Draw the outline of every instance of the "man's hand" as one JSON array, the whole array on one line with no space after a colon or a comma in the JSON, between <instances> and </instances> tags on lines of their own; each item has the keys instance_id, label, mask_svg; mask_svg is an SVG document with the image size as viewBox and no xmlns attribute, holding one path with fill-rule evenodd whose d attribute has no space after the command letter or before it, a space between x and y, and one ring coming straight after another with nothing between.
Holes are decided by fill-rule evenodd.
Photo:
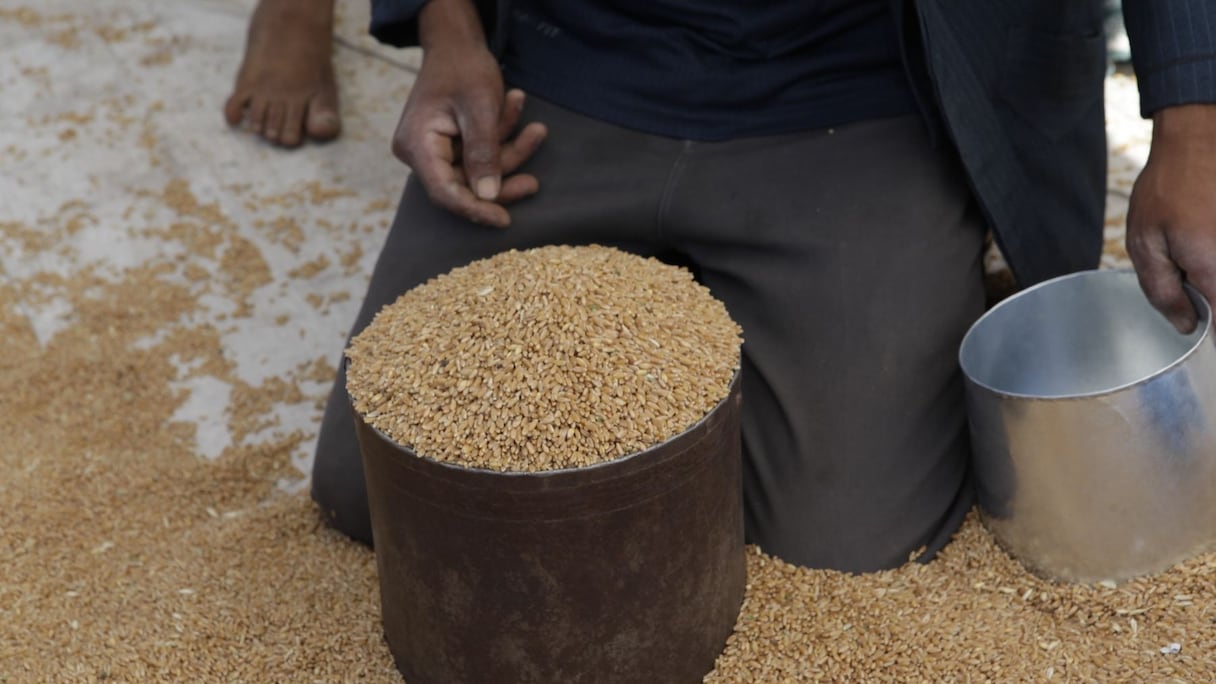
<instances>
[{"instance_id":1,"label":"man's hand","mask_svg":"<svg viewBox=\"0 0 1216 684\"><path fill-rule=\"evenodd\" d=\"M1197 323L1197 315L1182 286L1184 281L1196 288L1209 302L1216 303L1216 105L1198 104L1165 108L1156 113L1149 159L1134 186L1128 212L1127 247L1142 288L1152 303L1182 332L1191 332Z\"/></svg>"},{"instance_id":2,"label":"man's hand","mask_svg":"<svg viewBox=\"0 0 1216 684\"><path fill-rule=\"evenodd\" d=\"M420 36L424 49L422 66L393 138L393 153L411 167L435 204L478 223L501 227L509 225L510 215L504 206L535 193L539 188L538 180L530 174L509 175L533 155L547 134L543 124L530 123L512 137L524 105L524 92L515 90L505 93L499 67L486 46L475 12L468 0L430 0L420 14Z\"/></svg>"}]
</instances>

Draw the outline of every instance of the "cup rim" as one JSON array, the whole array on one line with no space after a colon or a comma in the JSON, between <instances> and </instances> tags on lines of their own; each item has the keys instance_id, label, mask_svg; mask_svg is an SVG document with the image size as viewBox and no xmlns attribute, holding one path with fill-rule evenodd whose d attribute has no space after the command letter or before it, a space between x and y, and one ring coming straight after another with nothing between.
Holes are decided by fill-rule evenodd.
<instances>
[{"instance_id":1,"label":"cup rim","mask_svg":"<svg viewBox=\"0 0 1216 684\"><path fill-rule=\"evenodd\" d=\"M1202 331L1188 349L1171 362L1144 376L1119 385L1094 391L1052 395L1020 393L996 388L990 384L978 380L968 368L964 358L964 351L976 332L985 322L1011 303L1032 293L1072 279L1099 277L1136 275L1134 270L1129 268L1109 269L1096 268L1067 274L1044 281L1020 291L1006 298L987 311L970 326L958 348L958 363L967 382L995 395L1006 398L1039 401L1062 401L1094 398L1115 394L1147 383L1169 372L1184 363L1194 355L1200 347L1208 341L1212 333L1212 306L1202 294L1188 283L1182 283L1198 313L1197 330L1202 326Z\"/></svg>"}]
</instances>

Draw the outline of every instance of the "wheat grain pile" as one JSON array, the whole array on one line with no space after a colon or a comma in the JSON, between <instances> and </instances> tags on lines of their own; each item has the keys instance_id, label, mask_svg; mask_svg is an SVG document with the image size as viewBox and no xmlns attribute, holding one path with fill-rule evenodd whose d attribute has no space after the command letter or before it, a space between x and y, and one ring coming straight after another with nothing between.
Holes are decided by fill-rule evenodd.
<instances>
[{"instance_id":1,"label":"wheat grain pile","mask_svg":"<svg viewBox=\"0 0 1216 684\"><path fill-rule=\"evenodd\" d=\"M720 303L687 270L606 247L551 246L524 251L509 251L460 267L416 287L385 308L350 344L347 386L356 409L373 426L421 455L465 466L507 471L537 471L586 466L639 452L687 430L726 397L740 361L740 330Z\"/></svg>"}]
</instances>

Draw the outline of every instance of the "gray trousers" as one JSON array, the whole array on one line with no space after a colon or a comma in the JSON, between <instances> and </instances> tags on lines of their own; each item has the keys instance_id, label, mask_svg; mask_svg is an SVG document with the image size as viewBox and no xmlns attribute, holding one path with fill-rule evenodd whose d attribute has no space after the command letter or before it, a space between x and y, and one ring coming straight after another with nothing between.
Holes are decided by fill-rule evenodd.
<instances>
[{"instance_id":1,"label":"gray trousers","mask_svg":"<svg viewBox=\"0 0 1216 684\"><path fill-rule=\"evenodd\" d=\"M747 540L793 564L864 572L899 565L922 546L927 560L949 540L972 503L962 382L956 354L962 335L984 308L981 253L985 229L952 150L931 148L924 127L916 117L875 120L805 133L710 143L668 139L615 127L532 98L522 120L545 122L551 134L526 168L540 179L541 193L512 207L513 226L505 230L480 227L432 206L419 183L409 181L352 332L357 334L383 305L431 277L503 250L553 244L606 244L686 264L744 328L743 379L744 492ZM364 542L371 542L365 483L341 370L322 419L311 494L336 527Z\"/></svg>"}]
</instances>

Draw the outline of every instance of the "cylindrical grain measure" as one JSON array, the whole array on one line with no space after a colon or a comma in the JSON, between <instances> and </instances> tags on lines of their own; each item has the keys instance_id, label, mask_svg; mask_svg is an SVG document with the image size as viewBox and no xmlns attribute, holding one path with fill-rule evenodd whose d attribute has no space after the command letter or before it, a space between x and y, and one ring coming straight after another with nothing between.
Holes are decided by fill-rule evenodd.
<instances>
[{"instance_id":1,"label":"cylindrical grain measure","mask_svg":"<svg viewBox=\"0 0 1216 684\"><path fill-rule=\"evenodd\" d=\"M963 341L959 359L965 372L978 498L988 526L1007 549L1030 567L1060 579L1083 582L1124 579L1158 571L1212 547L1216 540L1216 348L1211 338L1211 308L1195 291L1190 292L1200 320L1193 334L1181 335L1147 302L1132 271L1092 271L1054 279L1005 300L977 322Z\"/></svg>"},{"instance_id":2,"label":"cylindrical grain measure","mask_svg":"<svg viewBox=\"0 0 1216 684\"><path fill-rule=\"evenodd\" d=\"M728 397L689 430L644 452L589 467L531 473L491 471L450 465L414 454L369 425L355 412L365 468L380 582L384 630L396 663L410 684L562 683L673 684L699 682L711 669L737 619L745 586L739 419L740 391L737 374Z\"/></svg>"}]
</instances>

